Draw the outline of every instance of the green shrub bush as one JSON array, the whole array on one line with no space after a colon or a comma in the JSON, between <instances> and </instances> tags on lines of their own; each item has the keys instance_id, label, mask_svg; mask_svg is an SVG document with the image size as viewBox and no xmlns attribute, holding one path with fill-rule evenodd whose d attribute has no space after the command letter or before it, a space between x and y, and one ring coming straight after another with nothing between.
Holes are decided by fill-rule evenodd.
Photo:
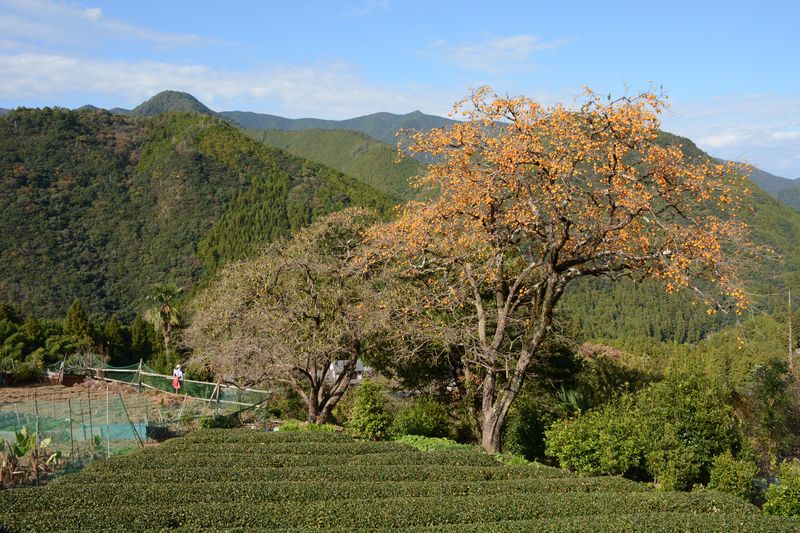
<instances>
[{"instance_id":1,"label":"green shrub bush","mask_svg":"<svg viewBox=\"0 0 800 533\"><path fill-rule=\"evenodd\" d=\"M374 382L366 381L357 386L354 392L353 407L350 416L349 427L369 439L376 440L385 438L389 433L393 419L392 415L387 409L387 401L382 387Z\"/></svg>"},{"instance_id":2,"label":"green shrub bush","mask_svg":"<svg viewBox=\"0 0 800 533\"><path fill-rule=\"evenodd\" d=\"M638 439L637 427L640 421L636 419L634 412L634 397L626 396L615 403L588 411L574 419L556 422L546 433L546 454L556 459L562 467L579 472L584 475L621 475L637 469L642 463L642 447Z\"/></svg>"},{"instance_id":3,"label":"green shrub bush","mask_svg":"<svg viewBox=\"0 0 800 533\"><path fill-rule=\"evenodd\" d=\"M624 396L614 403L587 412L572 420L556 422L547 433L547 454L557 459L562 466L587 475L624 475L653 479L662 488L672 490L690 490L695 483L708 483L714 457L726 451L738 452L742 439L735 429L734 419L725 394L698 377L674 375L633 395Z\"/></svg>"},{"instance_id":4,"label":"green shrub bush","mask_svg":"<svg viewBox=\"0 0 800 533\"><path fill-rule=\"evenodd\" d=\"M41 369L36 366L36 364L28 362L16 364L13 373L13 380L15 384L20 384L31 383L39 381L41 374Z\"/></svg>"},{"instance_id":5,"label":"green shrub bush","mask_svg":"<svg viewBox=\"0 0 800 533\"><path fill-rule=\"evenodd\" d=\"M778 479L776 483L769 486L765 492L765 502L763 508L764 512L771 515L792 516L800 516L800 460L795 459L783 463L780 467L778 473Z\"/></svg>"},{"instance_id":6,"label":"green shrub bush","mask_svg":"<svg viewBox=\"0 0 800 533\"><path fill-rule=\"evenodd\" d=\"M756 494L754 480L758 472L758 467L753 460L742 458L734 458L731 452L727 451L714 459L709 481L708 488L738 496L748 501L753 501Z\"/></svg>"},{"instance_id":7,"label":"green shrub bush","mask_svg":"<svg viewBox=\"0 0 800 533\"><path fill-rule=\"evenodd\" d=\"M451 436L451 425L447 407L441 403L430 397L423 396L416 399L412 405L400 411L395 417L391 429L391 433L398 436L407 435L417 435L421 436L445 438Z\"/></svg>"},{"instance_id":8,"label":"green shrub bush","mask_svg":"<svg viewBox=\"0 0 800 533\"><path fill-rule=\"evenodd\" d=\"M541 461L546 459L545 450L545 433L548 427L558 420L566 417L568 413L564 407L545 391L540 388L528 385L512 406L503 435L503 450L524 456L527 460L536 460Z\"/></svg>"},{"instance_id":9,"label":"green shrub bush","mask_svg":"<svg viewBox=\"0 0 800 533\"><path fill-rule=\"evenodd\" d=\"M237 414L232 414L230 415L223 415L201 416L198 420L198 427L206 429L211 428L234 428L239 426L240 422Z\"/></svg>"}]
</instances>

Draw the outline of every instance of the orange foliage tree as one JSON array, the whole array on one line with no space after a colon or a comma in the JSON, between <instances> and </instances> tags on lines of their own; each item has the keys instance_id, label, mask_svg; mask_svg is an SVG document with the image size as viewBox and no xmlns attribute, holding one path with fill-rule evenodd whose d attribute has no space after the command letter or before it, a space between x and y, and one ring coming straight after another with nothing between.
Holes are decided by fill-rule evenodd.
<instances>
[{"instance_id":1,"label":"orange foliage tree","mask_svg":"<svg viewBox=\"0 0 800 533\"><path fill-rule=\"evenodd\" d=\"M419 285L423 301L396 309L422 331L445 336L464 350L465 375L477 385L480 397L479 421L483 448L491 452L499 451L502 428L508 412L551 329L554 310L570 281L583 276L621 276L650 277L662 280L668 291L689 287L697 291L713 313L721 304L739 311L746 303L729 253L744 244L746 226L737 220L742 195L748 193L740 167L708 160L688 160L678 146L662 146L657 140L664 100L652 92L610 100L586 90L584 100L571 110L561 105L546 107L529 98L501 98L485 86L454 106L464 120L450 127L412 135L409 151L426 154L433 163L416 184L436 191L435 200L405 204L397 220L371 229L370 237L376 259L387 261Z\"/></svg>"}]
</instances>

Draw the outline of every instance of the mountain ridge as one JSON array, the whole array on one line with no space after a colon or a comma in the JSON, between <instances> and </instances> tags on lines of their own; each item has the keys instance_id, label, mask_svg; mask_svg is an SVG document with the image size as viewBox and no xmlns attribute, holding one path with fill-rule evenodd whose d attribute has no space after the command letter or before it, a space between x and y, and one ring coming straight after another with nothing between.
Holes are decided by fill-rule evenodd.
<instances>
[{"instance_id":1,"label":"mountain ridge","mask_svg":"<svg viewBox=\"0 0 800 533\"><path fill-rule=\"evenodd\" d=\"M166 90L158 93L133 109L129 114L136 117L147 117L166 112L193 112L205 115L214 116L219 115L206 106L191 94L183 92L170 90Z\"/></svg>"},{"instance_id":2,"label":"mountain ridge","mask_svg":"<svg viewBox=\"0 0 800 533\"><path fill-rule=\"evenodd\" d=\"M217 117L188 113L164 113L149 117L125 117L99 112L46 108L37 110L19 109L0 119L0 229L0 301L8 301L34 316L61 317L73 300L79 297L88 311L108 315L117 311L125 320L143 306L150 287L156 283L174 283L189 289L198 285L225 262L245 257L269 242L290 236L296 229L329 212L356 205L388 213L394 203L372 187L332 169L248 139L240 129Z\"/></svg>"},{"instance_id":3,"label":"mountain ridge","mask_svg":"<svg viewBox=\"0 0 800 533\"><path fill-rule=\"evenodd\" d=\"M133 109L115 108L107 111L113 114L136 116L150 116L169 111L194 112L206 115L224 117L246 130L265 130L304 131L309 129L358 131L391 146L397 146L397 133L401 130L425 130L453 125L456 121L448 118L426 114L418 110L405 114L379 112L343 120L334 120L311 118L292 119L276 115L244 111L213 111L191 94L179 91L166 90L158 93ZM800 211L800 182L772 174L750 165L752 182L783 203ZM664 131L664 135L673 137L688 147L689 151L702 152L690 139ZM81 109L101 109L90 105L84 105Z\"/></svg>"}]
</instances>

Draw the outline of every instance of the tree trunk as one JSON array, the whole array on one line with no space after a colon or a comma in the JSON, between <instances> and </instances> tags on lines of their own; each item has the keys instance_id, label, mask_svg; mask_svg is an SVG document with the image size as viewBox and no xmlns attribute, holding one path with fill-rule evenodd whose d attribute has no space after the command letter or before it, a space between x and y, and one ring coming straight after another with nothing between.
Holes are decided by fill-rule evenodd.
<instances>
[{"instance_id":1,"label":"tree trunk","mask_svg":"<svg viewBox=\"0 0 800 533\"><path fill-rule=\"evenodd\" d=\"M308 402L308 410L307 421L311 423L318 423L319 413L318 407L314 399Z\"/></svg>"},{"instance_id":2,"label":"tree trunk","mask_svg":"<svg viewBox=\"0 0 800 533\"><path fill-rule=\"evenodd\" d=\"M499 453L501 450L501 441L502 429L504 422L504 417L499 417L492 411L483 414L483 422L481 428L481 445L487 453Z\"/></svg>"}]
</instances>

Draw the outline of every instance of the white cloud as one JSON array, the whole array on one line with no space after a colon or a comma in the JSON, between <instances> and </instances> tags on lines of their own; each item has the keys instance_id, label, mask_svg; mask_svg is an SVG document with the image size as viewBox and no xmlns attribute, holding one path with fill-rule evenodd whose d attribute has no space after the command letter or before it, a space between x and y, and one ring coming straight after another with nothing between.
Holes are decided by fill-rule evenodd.
<instances>
[{"instance_id":1,"label":"white cloud","mask_svg":"<svg viewBox=\"0 0 800 533\"><path fill-rule=\"evenodd\" d=\"M59 3L48 0L0 0L0 34L7 40L12 40L29 45L34 44L52 45L56 44L63 48L71 46L97 46L98 41L108 39L120 41L132 40L161 47L179 47L204 45L219 42L195 34L167 33L129 24L121 21L105 17L100 7L79 8L63 3Z\"/></svg>"},{"instance_id":2,"label":"white cloud","mask_svg":"<svg viewBox=\"0 0 800 533\"><path fill-rule=\"evenodd\" d=\"M102 8L88 8L83 11L84 15L88 18L92 20L99 20L102 15Z\"/></svg>"},{"instance_id":3,"label":"white cloud","mask_svg":"<svg viewBox=\"0 0 800 533\"><path fill-rule=\"evenodd\" d=\"M551 41L543 41L539 36L528 34L509 36L497 36L486 34L479 41L457 44L452 44L441 38L433 42L434 52L446 61L464 69L481 71L496 74L502 74L514 71L528 70L536 66L531 61L531 57L534 53L556 49L570 42L570 38L561 38Z\"/></svg>"},{"instance_id":4,"label":"white cloud","mask_svg":"<svg viewBox=\"0 0 800 533\"><path fill-rule=\"evenodd\" d=\"M790 178L800 177L800 96L773 94L754 94L738 97L728 97L689 101L674 101L671 111L664 119L664 129L688 137L696 142L699 147L718 157L748 162L764 170Z\"/></svg>"},{"instance_id":5,"label":"white cloud","mask_svg":"<svg viewBox=\"0 0 800 533\"><path fill-rule=\"evenodd\" d=\"M705 137L695 140L699 144L713 148L720 148L732 146L737 144L747 137L737 133L731 132L729 133L724 133Z\"/></svg>"},{"instance_id":6,"label":"white cloud","mask_svg":"<svg viewBox=\"0 0 800 533\"><path fill-rule=\"evenodd\" d=\"M772 133L772 138L779 141L800 139L800 131L778 131Z\"/></svg>"},{"instance_id":7,"label":"white cloud","mask_svg":"<svg viewBox=\"0 0 800 533\"><path fill-rule=\"evenodd\" d=\"M96 60L56 54L23 53L19 54L0 55L0 101L14 102L35 100L46 101L73 92L126 100L119 105L134 105L162 90L171 89L189 92L213 109L228 110L232 108L281 114L296 117L345 118L377 111L406 112L421 108L433 113L444 112L459 95L419 86L395 87L365 82L349 64L338 63L316 66L269 65L246 71L234 71L199 65L183 65L154 61Z\"/></svg>"}]
</instances>

